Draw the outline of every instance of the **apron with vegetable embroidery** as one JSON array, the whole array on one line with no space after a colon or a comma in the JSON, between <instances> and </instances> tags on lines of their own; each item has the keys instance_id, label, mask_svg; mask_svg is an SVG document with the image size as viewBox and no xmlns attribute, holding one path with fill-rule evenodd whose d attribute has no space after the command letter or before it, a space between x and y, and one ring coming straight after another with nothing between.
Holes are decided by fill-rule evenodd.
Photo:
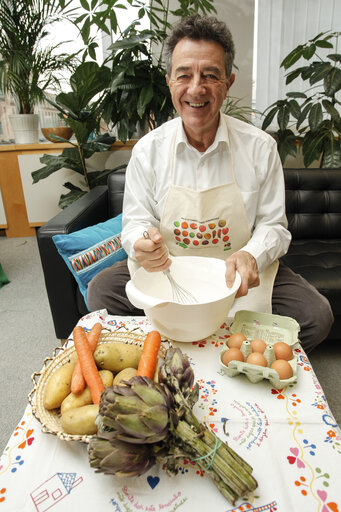
<instances>
[{"instance_id":1,"label":"apron with vegetable embroidery","mask_svg":"<svg viewBox=\"0 0 341 512\"><path fill-rule=\"evenodd\" d=\"M236 183L233 154L230 140L229 143L233 182L200 191L173 184L173 176L175 153L175 136L173 146L173 153L171 169L170 186L165 199L160 224L160 231L171 256L201 256L217 258L226 260L230 255L244 247L251 237L246 211L240 190ZM249 289L247 296L236 299L228 316L233 316L237 310L248 309L254 311L272 313L272 292L274 280L278 270L278 259L273 264L260 274L260 286Z\"/></svg>"}]
</instances>

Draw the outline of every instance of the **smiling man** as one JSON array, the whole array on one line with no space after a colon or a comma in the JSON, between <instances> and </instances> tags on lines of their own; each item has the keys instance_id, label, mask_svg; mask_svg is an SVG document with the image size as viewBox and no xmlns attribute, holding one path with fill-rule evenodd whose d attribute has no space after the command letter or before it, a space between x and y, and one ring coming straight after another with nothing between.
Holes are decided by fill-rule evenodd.
<instances>
[{"instance_id":1,"label":"smiling man","mask_svg":"<svg viewBox=\"0 0 341 512\"><path fill-rule=\"evenodd\" d=\"M92 310L106 308L110 314L144 314L129 303L125 293L125 285L131 275L140 265L150 272L165 271L171 264L170 256L205 256L223 259L226 263L226 284L231 287L237 270L241 277L241 284L231 314L242 309L274 313L294 317L301 327L300 340L307 353L327 337L334 319L328 301L301 277L279 262L279 258L286 253L291 239L285 214L285 196L283 172L274 139L258 128L221 113L221 107L235 79L232 69L235 53L232 37L226 25L215 18L195 15L182 20L173 30L166 42L167 79L173 102L179 116L147 134L135 146L127 169L123 209L122 243L128 255L128 261L119 262L95 276L89 285L87 300Z\"/></svg>"}]
</instances>

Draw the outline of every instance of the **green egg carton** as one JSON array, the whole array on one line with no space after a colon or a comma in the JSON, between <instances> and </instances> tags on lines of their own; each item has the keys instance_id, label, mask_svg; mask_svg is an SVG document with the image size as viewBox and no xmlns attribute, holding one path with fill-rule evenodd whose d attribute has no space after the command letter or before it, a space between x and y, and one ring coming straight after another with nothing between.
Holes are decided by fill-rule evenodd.
<instances>
[{"instance_id":1,"label":"green egg carton","mask_svg":"<svg viewBox=\"0 0 341 512\"><path fill-rule=\"evenodd\" d=\"M264 356L267 362L267 367L263 367L248 363L237 361L230 361L227 366L223 364L221 359L224 353L229 349L226 341L225 346L222 350L220 356L221 365L225 374L231 377L244 373L250 382L256 383L264 379L269 380L272 386L276 389L281 389L289 385L297 383L297 357L294 353L292 360L288 361L292 368L293 374L291 378L281 380L275 370L269 369L275 358L273 345L278 342L285 342L293 349L298 342L299 324L293 319L289 317L245 310L241 310L235 314L234 320L230 328L231 334L239 332L243 334L247 339L242 343L241 351L245 360L251 352L251 341L256 338L263 339L267 346L264 352Z\"/></svg>"}]
</instances>

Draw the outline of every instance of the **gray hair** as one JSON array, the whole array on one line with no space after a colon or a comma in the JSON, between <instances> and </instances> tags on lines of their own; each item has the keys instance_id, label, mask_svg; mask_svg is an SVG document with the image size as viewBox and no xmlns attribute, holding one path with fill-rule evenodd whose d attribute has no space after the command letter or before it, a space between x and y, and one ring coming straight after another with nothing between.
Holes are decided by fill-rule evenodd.
<instances>
[{"instance_id":1,"label":"gray hair","mask_svg":"<svg viewBox=\"0 0 341 512\"><path fill-rule=\"evenodd\" d=\"M232 67L235 55L235 48L231 32L224 22L220 21L215 17L209 17L201 16L196 14L187 17L183 19L175 26L165 42L165 63L168 76L171 76L172 56L174 49L178 42L184 38L188 38L192 40L201 40L214 41L220 44L223 48L225 52L225 62L226 76L229 77L232 71Z\"/></svg>"}]
</instances>

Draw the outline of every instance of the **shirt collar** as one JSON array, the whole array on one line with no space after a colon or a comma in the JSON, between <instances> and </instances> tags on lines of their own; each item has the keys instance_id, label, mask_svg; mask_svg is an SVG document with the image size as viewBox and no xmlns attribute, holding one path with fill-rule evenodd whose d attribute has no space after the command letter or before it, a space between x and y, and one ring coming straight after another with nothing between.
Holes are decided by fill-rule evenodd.
<instances>
[{"instance_id":1,"label":"shirt collar","mask_svg":"<svg viewBox=\"0 0 341 512\"><path fill-rule=\"evenodd\" d=\"M207 152L213 151L215 149L220 145L226 145L227 149L229 146L229 140L227 126L226 116L220 113L219 123L215 139L212 145L208 148ZM177 128L175 144L176 152L183 150L185 146L192 149L192 147L188 142L187 136L183 127L183 125L180 117L179 116L178 130Z\"/></svg>"}]
</instances>

